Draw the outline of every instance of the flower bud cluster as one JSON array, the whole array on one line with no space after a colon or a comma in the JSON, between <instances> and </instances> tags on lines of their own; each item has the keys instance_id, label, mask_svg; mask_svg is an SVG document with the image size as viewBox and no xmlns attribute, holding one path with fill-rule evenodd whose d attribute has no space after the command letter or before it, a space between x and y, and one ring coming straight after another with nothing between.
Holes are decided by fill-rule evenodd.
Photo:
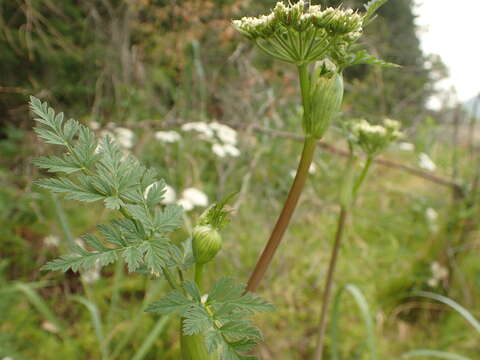
<instances>
[{"instance_id":1,"label":"flower bud cluster","mask_svg":"<svg viewBox=\"0 0 480 360\"><path fill-rule=\"evenodd\" d=\"M383 120L383 125L371 125L368 121L361 119L350 124L349 128L352 142L360 147L364 151L367 156L374 156L389 146L393 142L400 138L402 134L400 131L400 123L395 120L387 119Z\"/></svg>"},{"instance_id":2,"label":"flower bud cluster","mask_svg":"<svg viewBox=\"0 0 480 360\"><path fill-rule=\"evenodd\" d=\"M258 17L245 17L240 20L232 21L237 29L251 39L255 39L259 38L268 39L276 32L282 32L289 28L293 28L298 32L302 32L314 29L322 29L327 31L332 35L346 35L350 33L362 33L363 17L351 9L344 10L339 8L334 8L330 7L322 10L320 5L314 5L305 10L304 0L301 0L292 5L286 5L282 2L278 2L273 10L269 15L265 15Z\"/></svg>"}]
</instances>

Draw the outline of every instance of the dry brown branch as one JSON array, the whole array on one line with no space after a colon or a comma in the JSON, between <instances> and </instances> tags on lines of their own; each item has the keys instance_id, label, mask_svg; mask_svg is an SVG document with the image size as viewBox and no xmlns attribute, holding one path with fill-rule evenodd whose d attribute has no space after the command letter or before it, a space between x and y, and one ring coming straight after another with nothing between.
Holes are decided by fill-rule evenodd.
<instances>
[{"instance_id":1,"label":"dry brown branch","mask_svg":"<svg viewBox=\"0 0 480 360\"><path fill-rule=\"evenodd\" d=\"M427 172L392 160L386 159L382 157L378 157L373 161L377 164L391 168L398 169L409 173L413 175L434 183L452 188L459 196L463 196L463 190L461 185L445 177ZM303 141L303 136L290 133L264 128L253 124L252 128L256 131L276 137L295 140L296 141ZM336 147L323 141L319 141L318 146L330 152L338 155L348 157L349 153L347 150Z\"/></svg>"}]
</instances>

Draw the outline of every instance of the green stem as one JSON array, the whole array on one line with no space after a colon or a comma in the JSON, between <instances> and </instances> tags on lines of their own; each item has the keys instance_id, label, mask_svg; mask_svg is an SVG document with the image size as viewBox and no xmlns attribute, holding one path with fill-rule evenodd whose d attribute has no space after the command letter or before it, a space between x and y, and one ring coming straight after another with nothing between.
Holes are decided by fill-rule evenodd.
<instances>
[{"instance_id":1,"label":"green stem","mask_svg":"<svg viewBox=\"0 0 480 360\"><path fill-rule=\"evenodd\" d=\"M356 197L359 189L365 179L368 172L371 166L373 161L373 157L369 156L367 159L360 175L353 186L352 195L353 201Z\"/></svg>"},{"instance_id":2,"label":"green stem","mask_svg":"<svg viewBox=\"0 0 480 360\"><path fill-rule=\"evenodd\" d=\"M309 169L312 161L316 146L317 140L310 137L305 138L304 146L297 173L281 213L278 219L267 244L260 257L253 272L250 277L247 287L247 291L254 292L264 276L270 264L277 249L281 242L297 204L307 178Z\"/></svg>"},{"instance_id":3,"label":"green stem","mask_svg":"<svg viewBox=\"0 0 480 360\"><path fill-rule=\"evenodd\" d=\"M322 299L322 306L319 325L319 329L317 347L314 359L317 360L322 360L327 322L327 316L331 295L334 278L334 275L337 263L339 251L340 250L347 216L348 212L346 206L342 205L340 211L338 219L334 245L331 256L326 280L325 284L325 288Z\"/></svg>"},{"instance_id":4,"label":"green stem","mask_svg":"<svg viewBox=\"0 0 480 360\"><path fill-rule=\"evenodd\" d=\"M120 258L115 265L114 276L112 290L112 294L110 304L107 315L107 325L114 324L114 318L118 310L118 306L120 298L120 291L122 283L124 276L124 262L122 258Z\"/></svg>"},{"instance_id":5,"label":"green stem","mask_svg":"<svg viewBox=\"0 0 480 360\"><path fill-rule=\"evenodd\" d=\"M204 268L204 264L195 263L195 282L200 290L202 289L203 273Z\"/></svg>"},{"instance_id":6,"label":"green stem","mask_svg":"<svg viewBox=\"0 0 480 360\"><path fill-rule=\"evenodd\" d=\"M298 69L300 82L302 101L305 117L305 115L309 115L310 111L311 102L310 93L310 79L308 69L308 64L305 64L298 66Z\"/></svg>"},{"instance_id":7,"label":"green stem","mask_svg":"<svg viewBox=\"0 0 480 360\"><path fill-rule=\"evenodd\" d=\"M163 273L167 281L171 287L173 289L177 289L178 287L175 282L168 268L164 267L162 268L163 272Z\"/></svg>"}]
</instances>

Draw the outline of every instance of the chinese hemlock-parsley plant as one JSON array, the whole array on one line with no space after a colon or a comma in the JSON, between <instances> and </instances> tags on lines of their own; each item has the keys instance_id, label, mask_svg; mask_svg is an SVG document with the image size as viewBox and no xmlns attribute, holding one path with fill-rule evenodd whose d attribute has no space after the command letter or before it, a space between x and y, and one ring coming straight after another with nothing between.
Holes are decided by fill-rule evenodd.
<instances>
[{"instance_id":1,"label":"chinese hemlock-parsley plant","mask_svg":"<svg viewBox=\"0 0 480 360\"><path fill-rule=\"evenodd\" d=\"M249 39L268 55L296 66L298 70L303 109L302 125L305 137L303 149L297 172L286 201L265 248L258 261L248 283L248 290L255 291L263 278L282 239L295 209L304 186L313 157L317 141L323 137L333 120L339 116L344 95L343 76L344 69L354 65L365 64L384 66L394 66L368 54L359 44L364 29L375 17L375 12L388 0L372 0L364 6L366 12L360 13L350 9L334 8L324 8L301 0L294 4L279 2L270 14L257 17L245 17L233 22L237 30ZM390 120L384 123L385 127L372 125L364 120L350 129L349 144L351 156L348 162L344 183L341 188L339 220L324 290L319 330L318 344L314 359L322 360L326 318L335 268L344 228L348 207L354 200L375 156L399 136L399 126ZM354 180L353 171L353 152L356 145L365 152L367 159L364 168L358 177Z\"/></svg>"},{"instance_id":2,"label":"chinese hemlock-parsley plant","mask_svg":"<svg viewBox=\"0 0 480 360\"><path fill-rule=\"evenodd\" d=\"M252 325L250 316L258 312L273 310L273 306L254 294L266 272L287 228L304 186L318 140L323 137L333 120L339 117L344 94L343 73L346 68L359 64L393 66L368 54L359 43L364 29L375 17L375 12L388 0L373 0L367 3L363 13L341 8L323 8L300 0L296 4L278 2L270 14L257 17L247 17L233 21L234 27L268 55L297 67L303 108L302 126L305 136L303 150L295 178L278 220L246 286L237 283L230 278L217 278L205 293L203 279L204 270L222 249L222 228L228 223L230 214L226 207L229 198L210 207L198 218L190 239L179 244L171 239L170 234L183 225L183 209L177 205L161 205L166 186L153 169L142 166L136 158L123 152L110 137L106 136L99 141L89 128L72 119L65 121L62 113L56 114L48 105L33 97L29 103L39 125L34 130L47 143L63 146L64 155L43 157L35 161L36 165L58 176L36 181L39 186L54 192L64 194L66 199L88 202L103 201L105 207L115 212L117 216L107 224L97 225L96 233L83 236L86 246L72 245L72 252L46 264L44 270L81 271L97 266L106 266L122 258L129 271L165 279L172 289L165 296L147 307L147 311L164 315L177 314L180 319L182 360L244 360L258 358L246 354L262 339L261 331ZM316 360L322 357L327 308L338 251L348 207L352 204L374 157L400 135L398 123L387 119L383 125L373 125L361 120L344 127L347 131L351 155L341 193L338 227L324 294ZM367 161L359 176L353 177L353 150L358 147L365 153ZM187 271L194 267L194 280L187 279Z\"/></svg>"},{"instance_id":3,"label":"chinese hemlock-parsley plant","mask_svg":"<svg viewBox=\"0 0 480 360\"><path fill-rule=\"evenodd\" d=\"M181 319L181 332L182 356L184 360L223 359L227 360L256 359L243 354L253 348L263 338L260 330L251 324L250 316L254 313L273 310L273 306L254 294L245 291L245 286L237 283L232 278L221 278L215 281L207 294L201 291L203 267L214 258L220 249L222 240L220 231L228 220L229 211L225 210L226 201L211 206L199 219L193 231L193 239L178 245L169 238L170 234L183 225L183 208L178 205L161 205L166 183L158 178L155 170L144 167L131 155L123 153L108 135L99 141L89 128L72 119L65 121L63 113L55 114L54 110L32 96L30 106L39 125L34 130L47 143L63 146L65 152L62 156L41 157L34 164L58 176L35 181L37 185L54 192L64 194L66 199L88 202L103 201L106 208L118 212L118 217L106 224L97 225L98 233L84 235L85 247L72 244L72 252L46 264L42 269L58 271L82 271L98 266L106 266L123 257L129 271L156 277L164 277L172 290L163 298L149 306L146 310L164 315L177 314ZM194 265L196 270L195 281L185 280L184 272Z\"/></svg>"},{"instance_id":4,"label":"chinese hemlock-parsley plant","mask_svg":"<svg viewBox=\"0 0 480 360\"><path fill-rule=\"evenodd\" d=\"M255 291L263 278L287 228L304 186L313 157L317 141L322 138L329 127L332 120L339 116L344 95L343 72L349 66L361 64L388 66L392 65L370 55L358 43L363 33L363 29L374 19L376 10L388 0L372 0L366 4L364 13L355 12L351 9L333 8L323 8L319 5L306 6L305 1L301 0L294 4L278 2L270 14L257 17L247 17L233 21L234 27L267 54L279 60L295 65L298 70L303 109L303 128L305 137L303 150L295 178L282 211L273 230L269 240L248 282L248 290Z\"/></svg>"}]
</instances>

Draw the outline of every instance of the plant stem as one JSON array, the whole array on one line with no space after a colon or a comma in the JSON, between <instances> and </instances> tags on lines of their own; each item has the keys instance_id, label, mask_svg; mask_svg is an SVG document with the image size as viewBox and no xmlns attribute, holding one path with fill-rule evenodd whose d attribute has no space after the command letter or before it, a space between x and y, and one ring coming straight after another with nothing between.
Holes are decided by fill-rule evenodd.
<instances>
[{"instance_id":1,"label":"plant stem","mask_svg":"<svg viewBox=\"0 0 480 360\"><path fill-rule=\"evenodd\" d=\"M372 156L368 156L366 160L365 164L359 177L355 183L354 187L353 188L352 195L353 199L355 199L359 189L361 185L365 179L369 169L373 161L373 157Z\"/></svg>"},{"instance_id":2,"label":"plant stem","mask_svg":"<svg viewBox=\"0 0 480 360\"><path fill-rule=\"evenodd\" d=\"M203 274L204 264L200 264L196 263L195 266L195 282L200 290L202 289Z\"/></svg>"},{"instance_id":3,"label":"plant stem","mask_svg":"<svg viewBox=\"0 0 480 360\"><path fill-rule=\"evenodd\" d=\"M178 288L178 287L175 282L172 276L172 275L167 267L162 267L163 273L167 281L172 289L173 290Z\"/></svg>"},{"instance_id":4,"label":"plant stem","mask_svg":"<svg viewBox=\"0 0 480 360\"><path fill-rule=\"evenodd\" d=\"M346 206L342 205L339 214L334 244L328 270L322 302L322 306L320 318L319 331L317 347L314 359L317 360L321 360L323 355L324 342L325 338L325 333L327 322L327 314L330 301L335 270L344 230L347 216L347 210Z\"/></svg>"},{"instance_id":5,"label":"plant stem","mask_svg":"<svg viewBox=\"0 0 480 360\"><path fill-rule=\"evenodd\" d=\"M267 244L252 273L248 282L247 291L254 292L265 274L289 224L290 220L298 202L301 193L308 176L308 171L312 161L317 142L315 138L306 137L302 154L295 178L281 213L278 219Z\"/></svg>"},{"instance_id":6,"label":"plant stem","mask_svg":"<svg viewBox=\"0 0 480 360\"><path fill-rule=\"evenodd\" d=\"M327 322L327 316L331 295L336 267L344 231L346 219L348 215L348 210L355 202L356 197L361 186L364 181L373 161L373 157L369 156L366 161L364 166L358 178L352 186L351 181L354 159L353 149L351 147L349 160L347 165L346 180L343 186L342 193L348 192L351 196L342 196L341 205L337 226L334 245L328 269L322 301L322 306L319 324L318 342L315 354L314 360L322 360Z\"/></svg>"},{"instance_id":7,"label":"plant stem","mask_svg":"<svg viewBox=\"0 0 480 360\"><path fill-rule=\"evenodd\" d=\"M246 290L248 292L255 292L260 282L264 276L268 268L288 226L306 181L317 143L317 139L310 137L305 137L303 150L295 178L281 213L276 223L268 241L249 279ZM299 78L301 91L304 116L309 116L310 112L310 80L309 76L308 65L304 64L298 66Z\"/></svg>"},{"instance_id":8,"label":"plant stem","mask_svg":"<svg viewBox=\"0 0 480 360\"><path fill-rule=\"evenodd\" d=\"M304 110L304 116L309 116L310 112L311 99L310 96L310 85L311 87L308 69L308 65L307 64L303 64L303 65L298 66L298 70L301 90L303 110Z\"/></svg>"}]
</instances>

